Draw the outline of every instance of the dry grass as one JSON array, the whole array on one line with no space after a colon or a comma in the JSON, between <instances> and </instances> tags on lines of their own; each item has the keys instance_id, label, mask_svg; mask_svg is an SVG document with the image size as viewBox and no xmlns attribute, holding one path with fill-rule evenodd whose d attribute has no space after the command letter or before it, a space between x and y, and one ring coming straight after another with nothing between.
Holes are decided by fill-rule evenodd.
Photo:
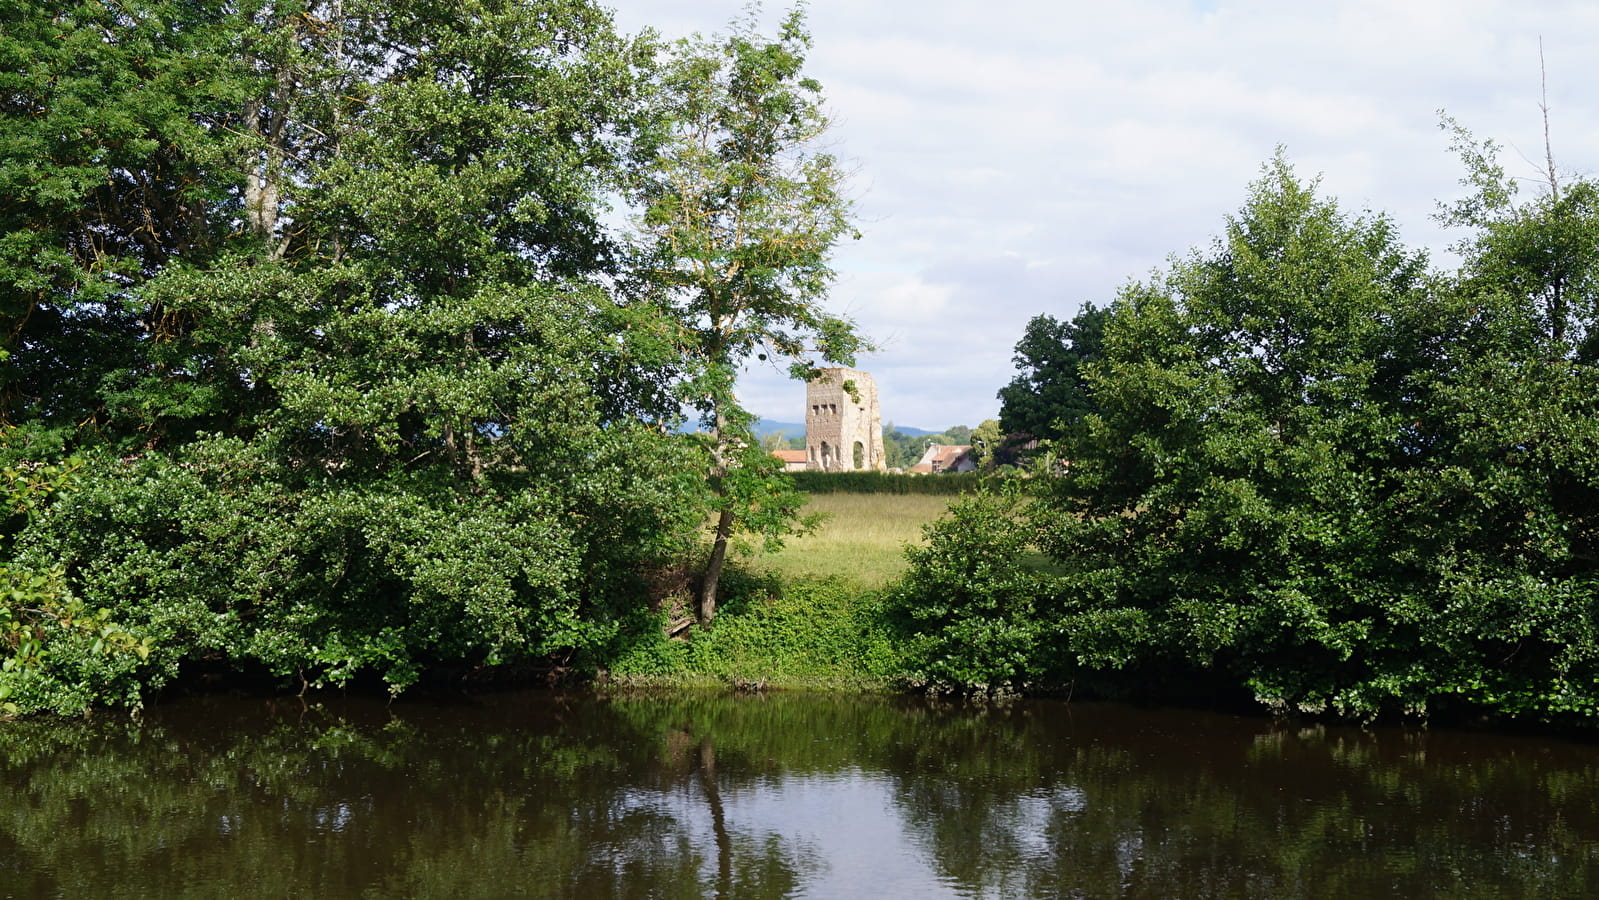
<instances>
[{"instance_id":1,"label":"dry grass","mask_svg":"<svg viewBox=\"0 0 1599 900\"><path fill-rule=\"evenodd\" d=\"M827 517L818 530L806 536L788 539L783 550L771 554L747 550L741 557L749 566L771 570L783 576L841 576L871 588L882 587L900 576L907 566L902 551L906 543L922 543L922 526L939 517L956 498L952 496L832 493L812 495L805 512L823 514Z\"/></svg>"}]
</instances>

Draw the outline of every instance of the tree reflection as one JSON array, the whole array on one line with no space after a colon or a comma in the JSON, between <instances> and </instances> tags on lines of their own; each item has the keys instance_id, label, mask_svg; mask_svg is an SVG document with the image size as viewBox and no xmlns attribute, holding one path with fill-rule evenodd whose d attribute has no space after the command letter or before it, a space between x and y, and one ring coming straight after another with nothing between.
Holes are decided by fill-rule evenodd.
<instances>
[{"instance_id":1,"label":"tree reflection","mask_svg":"<svg viewBox=\"0 0 1599 900\"><path fill-rule=\"evenodd\" d=\"M886 806L878 832L850 832L869 860L899 855L922 867L905 891L985 896L1593 895L1599 877L1599 753L1587 745L1479 735L1277 727L1262 721L1081 704L946 708L883 698L685 695L601 698L532 694L492 696L475 705L386 707L357 701L300 708L214 699L157 708L146 719L10 723L0 735L0 879L17 896L237 895L241 892L315 896L780 897L843 892L837 848L793 820L793 792L871 788Z\"/></svg>"},{"instance_id":2,"label":"tree reflection","mask_svg":"<svg viewBox=\"0 0 1599 900\"><path fill-rule=\"evenodd\" d=\"M1599 788L1594 748L1480 735L1414 734L1285 729L1200 714L1105 710L1071 724L1017 711L968 718L934 731L896 765L899 802L911 833L926 846L944 878L971 895L1088 897L1245 896L1586 896L1599 878Z\"/></svg>"},{"instance_id":3,"label":"tree reflection","mask_svg":"<svg viewBox=\"0 0 1599 900\"><path fill-rule=\"evenodd\" d=\"M789 897L817 861L773 831L733 821L722 811L714 746L704 737L694 765L680 773L657 734L640 732L605 703L564 704L547 695L517 709L521 722L484 729L490 710L435 710L389 718L377 708L313 709L306 715L258 717L231 706L232 719L218 720L219 701L207 709L153 716L154 721L21 722L0 733L0 779L16 787L0 803L0 848L6 848L7 890L23 895L108 896L233 895L240 884L283 895L453 897ZM684 799L712 800L714 840L701 840L705 819Z\"/></svg>"}]
</instances>

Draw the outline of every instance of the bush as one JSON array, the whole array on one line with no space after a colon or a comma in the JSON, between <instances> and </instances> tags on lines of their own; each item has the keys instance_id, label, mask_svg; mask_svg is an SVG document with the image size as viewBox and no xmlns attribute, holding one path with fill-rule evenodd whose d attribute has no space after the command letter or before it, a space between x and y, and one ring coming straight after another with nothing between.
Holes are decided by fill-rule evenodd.
<instances>
[{"instance_id":1,"label":"bush","mask_svg":"<svg viewBox=\"0 0 1599 900\"><path fill-rule=\"evenodd\" d=\"M138 705L140 673L151 649L150 639L128 630L113 619L109 608L91 609L69 590L62 567L14 561L0 566L0 718L40 712L76 713L98 703ZM0 466L0 494L8 523L4 535L8 555L12 552L14 529L37 519L54 495L78 480L84 461L73 457L60 464L22 458L12 429L4 433L6 464Z\"/></svg>"},{"instance_id":2,"label":"bush","mask_svg":"<svg viewBox=\"0 0 1599 900\"><path fill-rule=\"evenodd\" d=\"M162 686L190 660L223 661L236 668L259 665L287 683L344 684L360 674L375 674L397 693L437 663L477 665L536 661L611 641L628 609L642 604L642 591L628 580L643 567L645 554L672 546L655 529L651 505L637 496L638 509L598 501L586 492L607 489L595 478L577 488L529 475L463 483L425 471L350 483L274 463L254 446L226 438L193 444L175 459L157 454L100 464L21 536L24 560L36 566L59 560L67 580L90 606L112 609L116 619L155 641L150 666L141 674L146 689Z\"/></svg>"},{"instance_id":3,"label":"bush","mask_svg":"<svg viewBox=\"0 0 1599 900\"><path fill-rule=\"evenodd\" d=\"M911 570L888 594L885 608L902 644L908 680L923 687L963 691L1012 689L1048 674L1042 642L1049 629L1039 612L1039 600L1048 594L1048 579L1026 564L1032 545L1030 526L1023 513L1018 482L1001 491L983 491L952 506L948 515L927 527L927 546L908 548Z\"/></svg>"}]
</instances>

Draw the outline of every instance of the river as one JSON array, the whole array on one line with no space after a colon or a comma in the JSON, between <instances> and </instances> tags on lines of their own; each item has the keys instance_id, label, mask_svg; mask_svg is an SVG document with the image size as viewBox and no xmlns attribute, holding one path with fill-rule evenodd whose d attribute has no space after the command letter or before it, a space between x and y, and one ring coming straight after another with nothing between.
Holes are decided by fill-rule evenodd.
<instances>
[{"instance_id":1,"label":"river","mask_svg":"<svg viewBox=\"0 0 1599 900\"><path fill-rule=\"evenodd\" d=\"M572 897L887 898L970 897L1573 897L1599 895L1599 747L1585 742L1432 729L1327 727L1200 712L1047 701L974 706L889 697L788 693L748 696L696 693L609 695L532 691L393 702L355 697L267 700L214 696L169 701L135 716L0 723L0 897Z\"/></svg>"}]
</instances>

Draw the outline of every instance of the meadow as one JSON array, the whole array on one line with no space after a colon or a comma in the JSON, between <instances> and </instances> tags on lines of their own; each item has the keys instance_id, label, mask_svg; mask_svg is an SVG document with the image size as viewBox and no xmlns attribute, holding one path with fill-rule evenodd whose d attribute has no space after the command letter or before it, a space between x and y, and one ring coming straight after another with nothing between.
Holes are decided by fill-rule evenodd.
<instances>
[{"instance_id":1,"label":"meadow","mask_svg":"<svg viewBox=\"0 0 1599 900\"><path fill-rule=\"evenodd\" d=\"M761 552L758 548L744 550L742 559L750 568L769 571L786 579L839 576L870 589L882 588L905 572L904 545L923 542L923 527L938 518L956 498L951 495L826 493L812 494L804 512L824 515L824 520L817 530L802 536L789 538L782 549L774 553Z\"/></svg>"}]
</instances>

